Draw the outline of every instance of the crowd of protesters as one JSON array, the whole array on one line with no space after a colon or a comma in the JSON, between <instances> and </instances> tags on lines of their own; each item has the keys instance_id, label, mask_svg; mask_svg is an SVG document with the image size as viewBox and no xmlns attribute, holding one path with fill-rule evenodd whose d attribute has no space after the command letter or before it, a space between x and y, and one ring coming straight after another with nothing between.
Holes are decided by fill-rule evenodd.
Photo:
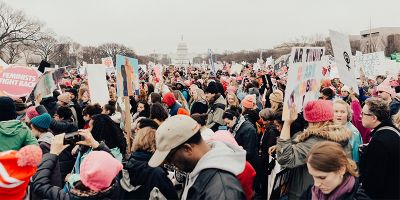
<instances>
[{"instance_id":1,"label":"crowd of protesters","mask_svg":"<svg viewBox=\"0 0 400 200\"><path fill-rule=\"evenodd\" d=\"M276 164L292 172L287 187L287 198L295 199L400 199L400 131L400 74L398 79L378 76L374 79L360 78L358 88L350 88L336 79L321 81L320 99L307 102L299 112L292 105L288 119L282 120L286 80L267 70L259 70L255 73L249 64L238 74L232 74L226 69L213 73L208 69L190 67L182 68L167 67L160 78L152 71L140 81L140 94L129 97L129 108L117 95L116 74L107 74L110 101L106 105L92 104L90 96L90 90L85 76L74 70L65 73L58 90L54 90L52 95L44 97L39 96L30 102L26 98L14 99L4 96L0 97L0 199L248 199L268 199L268 178ZM132 130L125 129L128 122Z\"/></svg>"}]
</instances>

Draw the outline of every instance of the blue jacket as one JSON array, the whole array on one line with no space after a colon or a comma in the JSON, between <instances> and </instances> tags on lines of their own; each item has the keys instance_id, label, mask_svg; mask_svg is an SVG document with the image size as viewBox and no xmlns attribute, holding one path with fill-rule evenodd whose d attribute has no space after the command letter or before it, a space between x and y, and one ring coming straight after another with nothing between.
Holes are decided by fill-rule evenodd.
<instances>
[{"instance_id":1,"label":"blue jacket","mask_svg":"<svg viewBox=\"0 0 400 200\"><path fill-rule=\"evenodd\" d=\"M352 132L352 136L349 141L351 145L352 149L352 157L354 161L358 164L359 160L359 156L358 147L363 144L361 136L357 128L350 122L347 123L347 128Z\"/></svg>"},{"instance_id":2,"label":"blue jacket","mask_svg":"<svg viewBox=\"0 0 400 200\"><path fill-rule=\"evenodd\" d=\"M170 109L169 115L172 116L176 115L179 108L183 107L182 106L180 103L176 102L175 102Z\"/></svg>"}]
</instances>

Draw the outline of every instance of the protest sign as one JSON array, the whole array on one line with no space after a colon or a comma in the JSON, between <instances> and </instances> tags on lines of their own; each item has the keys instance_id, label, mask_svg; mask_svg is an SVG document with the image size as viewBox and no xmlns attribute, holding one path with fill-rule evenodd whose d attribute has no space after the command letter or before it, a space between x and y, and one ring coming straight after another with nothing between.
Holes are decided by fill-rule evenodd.
<instances>
[{"instance_id":1,"label":"protest sign","mask_svg":"<svg viewBox=\"0 0 400 200\"><path fill-rule=\"evenodd\" d=\"M37 83L38 82L40 73L36 69L23 66L12 66L6 68L0 72L0 96L19 97L23 97L29 95L32 91Z\"/></svg>"},{"instance_id":2,"label":"protest sign","mask_svg":"<svg viewBox=\"0 0 400 200\"><path fill-rule=\"evenodd\" d=\"M106 66L107 67L114 67L113 61L112 57L107 57L105 58L101 58L102 62L102 64Z\"/></svg>"},{"instance_id":3,"label":"protest sign","mask_svg":"<svg viewBox=\"0 0 400 200\"><path fill-rule=\"evenodd\" d=\"M295 104L297 112L301 112L304 104L311 100L318 99L319 93L320 82L322 78L322 64L321 59L325 52L325 47L293 47L290 57L289 66L288 77L288 81L285 92L285 97L283 105L283 110L282 119L284 120L289 119L290 115L290 110Z\"/></svg>"},{"instance_id":4,"label":"protest sign","mask_svg":"<svg viewBox=\"0 0 400 200\"><path fill-rule=\"evenodd\" d=\"M375 78L375 76L380 75L384 75L386 71L385 72L386 64L386 59L383 51L379 51L381 52L377 52L366 54L359 54L354 57L355 65L358 70L361 68L366 76L370 78Z\"/></svg>"},{"instance_id":5,"label":"protest sign","mask_svg":"<svg viewBox=\"0 0 400 200\"><path fill-rule=\"evenodd\" d=\"M275 179L273 181L273 185L271 189L271 191L268 197L270 197L268 199L288 199L289 185L293 175L293 173L291 169L289 169L287 168L282 170L275 175Z\"/></svg>"},{"instance_id":6,"label":"protest sign","mask_svg":"<svg viewBox=\"0 0 400 200\"><path fill-rule=\"evenodd\" d=\"M91 103L99 103L100 105L104 105L108 103L109 99L109 92L106 77L106 66L102 64L90 64L88 65L87 66L87 75L89 90L90 91Z\"/></svg>"},{"instance_id":7,"label":"protest sign","mask_svg":"<svg viewBox=\"0 0 400 200\"><path fill-rule=\"evenodd\" d=\"M61 80L64 74L65 70L65 68L59 68L59 69L48 71L41 75L38 81L29 98L29 100L34 100L39 94L42 97L52 96L54 90L58 89L58 84Z\"/></svg>"},{"instance_id":8,"label":"protest sign","mask_svg":"<svg viewBox=\"0 0 400 200\"><path fill-rule=\"evenodd\" d=\"M135 94L139 95L140 86L139 83L139 74L138 69L139 71L138 61L137 59L126 57L121 55L117 55L116 57L117 69L117 93L119 97L128 96L134 96Z\"/></svg>"},{"instance_id":9,"label":"protest sign","mask_svg":"<svg viewBox=\"0 0 400 200\"><path fill-rule=\"evenodd\" d=\"M233 74L239 75L241 72L243 68L243 65L236 63L231 66L231 70L230 73Z\"/></svg>"},{"instance_id":10,"label":"protest sign","mask_svg":"<svg viewBox=\"0 0 400 200\"><path fill-rule=\"evenodd\" d=\"M335 61L334 62L334 57L330 55L324 55L322 59L323 67L322 71L323 77L329 79L340 78L340 76L339 76Z\"/></svg>"},{"instance_id":11,"label":"protest sign","mask_svg":"<svg viewBox=\"0 0 400 200\"><path fill-rule=\"evenodd\" d=\"M354 93L355 91L358 95L358 87L356 78L355 74L355 70L353 58L351 51L349 39L348 35L342 34L338 32L331 30L330 31L330 36L332 47L334 53L336 64L337 69L341 80L344 84L352 88L353 88Z\"/></svg>"}]
</instances>

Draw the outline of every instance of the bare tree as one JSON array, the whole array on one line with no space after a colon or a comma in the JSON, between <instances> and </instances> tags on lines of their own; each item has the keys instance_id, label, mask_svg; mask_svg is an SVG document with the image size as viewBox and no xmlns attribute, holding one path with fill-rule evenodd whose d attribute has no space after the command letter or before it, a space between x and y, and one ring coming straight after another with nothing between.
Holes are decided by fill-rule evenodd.
<instances>
[{"instance_id":1,"label":"bare tree","mask_svg":"<svg viewBox=\"0 0 400 200\"><path fill-rule=\"evenodd\" d=\"M36 21L28 19L22 11L12 9L3 2L0 2L0 49L3 49L7 44L14 43L23 43L31 41L37 41L41 27L40 23Z\"/></svg>"},{"instance_id":2,"label":"bare tree","mask_svg":"<svg viewBox=\"0 0 400 200\"><path fill-rule=\"evenodd\" d=\"M82 51L81 55L82 59L82 62L91 63L100 63L101 61L102 56L99 49L97 47L91 46L84 46L83 48L82 46Z\"/></svg>"},{"instance_id":3,"label":"bare tree","mask_svg":"<svg viewBox=\"0 0 400 200\"><path fill-rule=\"evenodd\" d=\"M136 53L131 49L128 47L127 47L124 45L116 43L106 43L101 45L97 48L100 50L100 54L104 57L111 57L113 58L113 62L115 63L116 55L118 54L130 57L137 57Z\"/></svg>"},{"instance_id":4,"label":"bare tree","mask_svg":"<svg viewBox=\"0 0 400 200\"><path fill-rule=\"evenodd\" d=\"M19 60L22 56L21 54L23 50L24 44L20 43L9 43L2 49L4 49L4 53L5 55L3 57L4 61L9 64L13 64Z\"/></svg>"},{"instance_id":5,"label":"bare tree","mask_svg":"<svg viewBox=\"0 0 400 200\"><path fill-rule=\"evenodd\" d=\"M35 48L34 52L35 54L40 56L42 60L46 60L47 61L52 59L50 58L53 53L53 57L54 56L54 52L58 44L58 42L56 38L55 39L55 34L51 32L41 33L41 39L36 41L34 44Z\"/></svg>"}]
</instances>

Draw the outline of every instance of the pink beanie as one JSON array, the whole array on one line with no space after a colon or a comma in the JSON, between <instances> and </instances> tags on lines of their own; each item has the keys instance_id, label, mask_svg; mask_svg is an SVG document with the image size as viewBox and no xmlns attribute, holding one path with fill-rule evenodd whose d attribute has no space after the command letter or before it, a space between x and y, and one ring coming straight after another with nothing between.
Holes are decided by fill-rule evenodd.
<instances>
[{"instance_id":1,"label":"pink beanie","mask_svg":"<svg viewBox=\"0 0 400 200\"><path fill-rule=\"evenodd\" d=\"M377 91L379 91L386 92L392 96L395 96L395 90L389 85L388 85L381 83L381 84L377 86Z\"/></svg>"},{"instance_id":2,"label":"pink beanie","mask_svg":"<svg viewBox=\"0 0 400 200\"><path fill-rule=\"evenodd\" d=\"M39 116L39 114L36 110L36 107L34 106L32 106L28 108L26 112L26 116L30 119L34 118L35 117Z\"/></svg>"},{"instance_id":3,"label":"pink beanie","mask_svg":"<svg viewBox=\"0 0 400 200\"><path fill-rule=\"evenodd\" d=\"M225 130L218 130L220 131L216 131L207 141L208 142L214 141L218 141L227 143L232 144L238 146L239 146L232 134L229 131Z\"/></svg>"},{"instance_id":4,"label":"pink beanie","mask_svg":"<svg viewBox=\"0 0 400 200\"><path fill-rule=\"evenodd\" d=\"M234 86L228 86L226 90L227 93L231 92L232 93L236 94L237 90L238 89Z\"/></svg>"},{"instance_id":5,"label":"pink beanie","mask_svg":"<svg viewBox=\"0 0 400 200\"><path fill-rule=\"evenodd\" d=\"M245 108L251 109L254 108L255 104L255 97L252 95L247 95L242 101L242 106Z\"/></svg>"},{"instance_id":6,"label":"pink beanie","mask_svg":"<svg viewBox=\"0 0 400 200\"><path fill-rule=\"evenodd\" d=\"M85 158L81 164L80 169L80 175L82 183L89 188L94 191L100 191L105 189L109 187L116 176L123 168L122 164L108 153L103 151L91 151Z\"/></svg>"},{"instance_id":7,"label":"pink beanie","mask_svg":"<svg viewBox=\"0 0 400 200\"><path fill-rule=\"evenodd\" d=\"M333 104L331 101L327 100L312 100L314 101L309 101L304 108L304 119L309 122L313 123L317 122L321 122L333 120Z\"/></svg>"}]
</instances>

